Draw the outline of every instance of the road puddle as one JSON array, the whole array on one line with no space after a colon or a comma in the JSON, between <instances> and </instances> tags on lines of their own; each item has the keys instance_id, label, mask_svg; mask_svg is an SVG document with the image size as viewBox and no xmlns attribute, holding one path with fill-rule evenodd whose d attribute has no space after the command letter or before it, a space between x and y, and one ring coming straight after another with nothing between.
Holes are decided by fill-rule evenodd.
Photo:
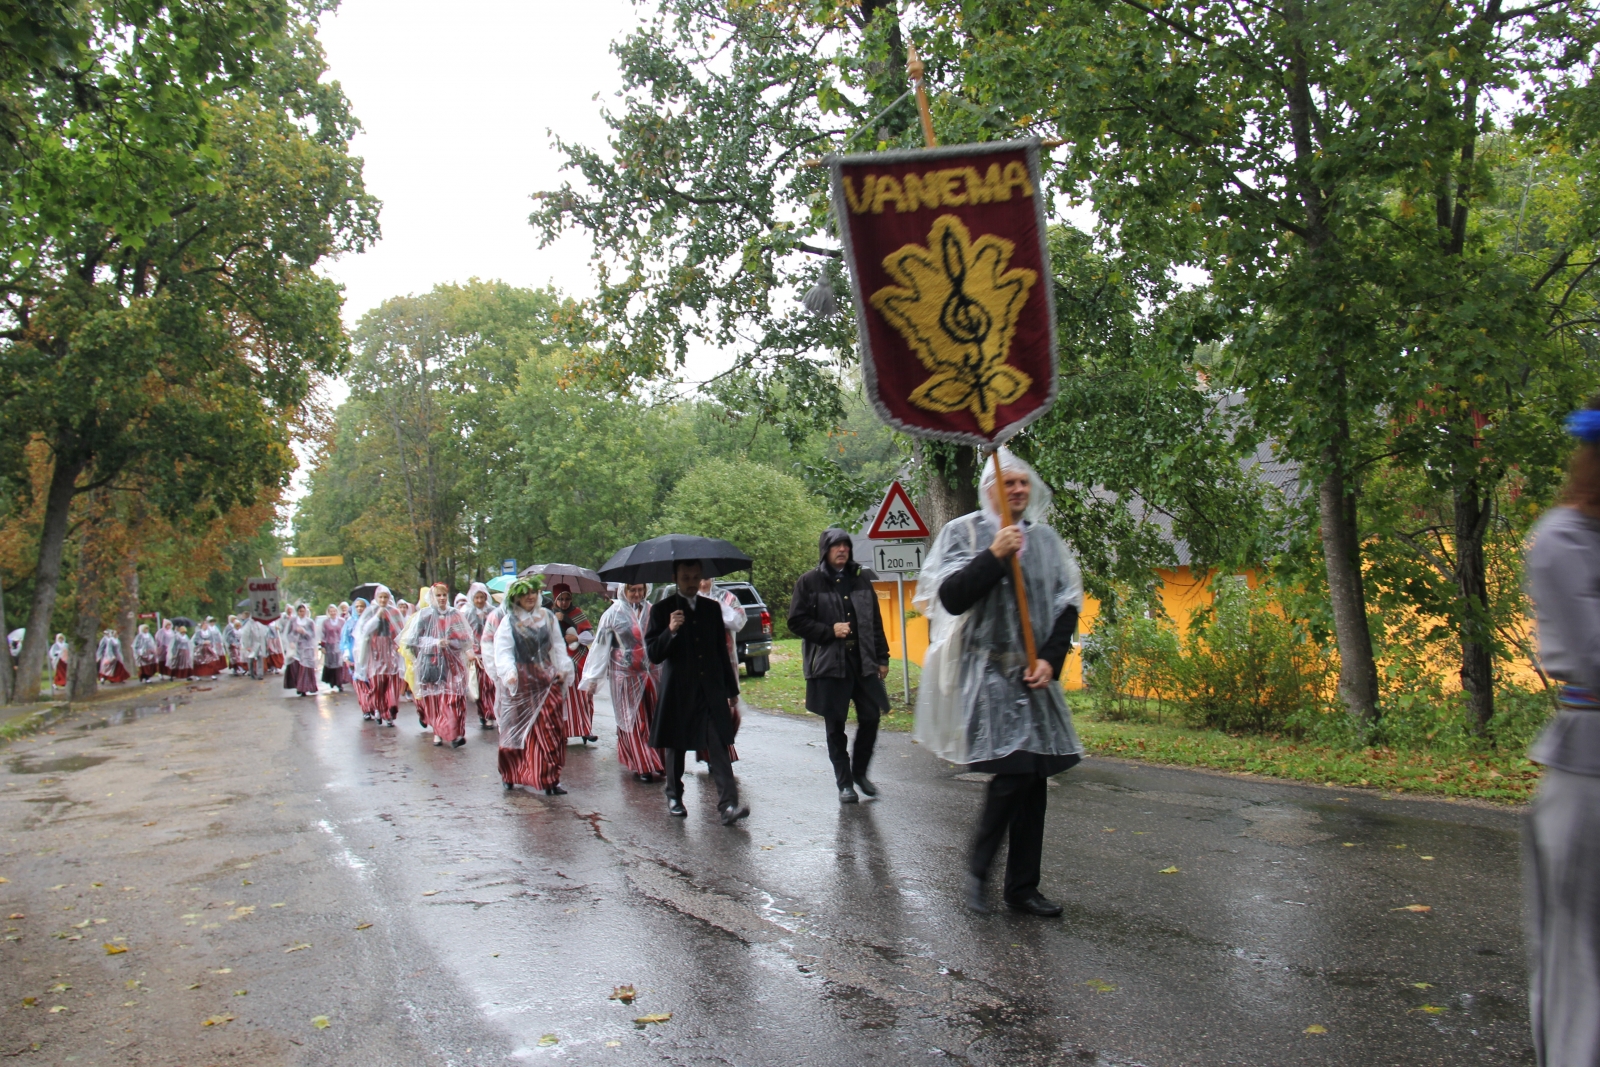
<instances>
[{"instance_id":1,"label":"road puddle","mask_svg":"<svg viewBox=\"0 0 1600 1067\"><path fill-rule=\"evenodd\" d=\"M164 704L113 709L94 719L77 724L76 729L83 731L90 731L135 722L154 715L169 714L174 711L178 702L169 701Z\"/></svg>"},{"instance_id":2,"label":"road puddle","mask_svg":"<svg viewBox=\"0 0 1600 1067\"><path fill-rule=\"evenodd\" d=\"M49 774L74 772L98 765L115 758L108 756L82 754L58 758L38 760L26 755L14 757L7 762L8 769L15 774Z\"/></svg>"}]
</instances>

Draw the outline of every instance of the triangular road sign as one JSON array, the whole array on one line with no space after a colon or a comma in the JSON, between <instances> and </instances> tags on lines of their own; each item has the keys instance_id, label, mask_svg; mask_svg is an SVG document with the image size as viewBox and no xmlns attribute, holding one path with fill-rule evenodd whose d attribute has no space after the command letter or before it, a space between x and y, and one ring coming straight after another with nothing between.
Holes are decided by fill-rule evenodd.
<instances>
[{"instance_id":1,"label":"triangular road sign","mask_svg":"<svg viewBox=\"0 0 1600 1067\"><path fill-rule=\"evenodd\" d=\"M915 509L901 484L896 480L890 486L867 533L868 538L890 540L928 538L929 530Z\"/></svg>"}]
</instances>

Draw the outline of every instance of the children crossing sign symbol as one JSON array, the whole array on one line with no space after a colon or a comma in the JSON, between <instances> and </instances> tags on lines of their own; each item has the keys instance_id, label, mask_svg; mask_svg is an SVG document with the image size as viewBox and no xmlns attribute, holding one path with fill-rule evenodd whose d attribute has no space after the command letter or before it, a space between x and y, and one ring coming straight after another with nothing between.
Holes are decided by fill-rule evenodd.
<instances>
[{"instance_id":1,"label":"children crossing sign symbol","mask_svg":"<svg viewBox=\"0 0 1600 1067\"><path fill-rule=\"evenodd\" d=\"M896 480L890 486L867 533L868 538L883 540L895 540L927 538L929 534L928 528L916 511L902 485Z\"/></svg>"}]
</instances>

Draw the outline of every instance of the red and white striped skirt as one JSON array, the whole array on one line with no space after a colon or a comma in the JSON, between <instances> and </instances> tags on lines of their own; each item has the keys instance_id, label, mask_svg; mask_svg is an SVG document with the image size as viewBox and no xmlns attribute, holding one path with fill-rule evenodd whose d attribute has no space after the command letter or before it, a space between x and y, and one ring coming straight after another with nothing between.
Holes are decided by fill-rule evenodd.
<instances>
[{"instance_id":1,"label":"red and white striped skirt","mask_svg":"<svg viewBox=\"0 0 1600 1067\"><path fill-rule=\"evenodd\" d=\"M419 710L438 738L448 744L465 735L465 694L443 694L418 697L417 702Z\"/></svg>"},{"instance_id":2,"label":"red and white striped skirt","mask_svg":"<svg viewBox=\"0 0 1600 1067\"><path fill-rule=\"evenodd\" d=\"M405 684L403 676L394 674L381 674L373 677L368 683L370 705L374 714L391 721L396 718L400 696Z\"/></svg>"},{"instance_id":3,"label":"red and white striped skirt","mask_svg":"<svg viewBox=\"0 0 1600 1067\"><path fill-rule=\"evenodd\" d=\"M633 774L665 774L665 769L660 750L650 747L650 735L653 724L655 700L653 684L648 684L632 731L618 730L617 742L619 761Z\"/></svg>"},{"instance_id":4,"label":"red and white striped skirt","mask_svg":"<svg viewBox=\"0 0 1600 1067\"><path fill-rule=\"evenodd\" d=\"M497 689L491 673L486 670L479 670L478 675L479 695L478 700L478 713L482 719L490 723L496 722L495 707Z\"/></svg>"},{"instance_id":5,"label":"red and white striped skirt","mask_svg":"<svg viewBox=\"0 0 1600 1067\"><path fill-rule=\"evenodd\" d=\"M575 685L563 686L563 696L562 701L567 737L589 737L594 735L593 725L594 713L593 699L591 695L581 691Z\"/></svg>"},{"instance_id":6,"label":"red and white striped skirt","mask_svg":"<svg viewBox=\"0 0 1600 1067\"><path fill-rule=\"evenodd\" d=\"M521 750L499 748L498 753L502 781L543 789L559 784L566 756L566 728L563 716L561 695L553 689L529 733L525 748Z\"/></svg>"}]
</instances>

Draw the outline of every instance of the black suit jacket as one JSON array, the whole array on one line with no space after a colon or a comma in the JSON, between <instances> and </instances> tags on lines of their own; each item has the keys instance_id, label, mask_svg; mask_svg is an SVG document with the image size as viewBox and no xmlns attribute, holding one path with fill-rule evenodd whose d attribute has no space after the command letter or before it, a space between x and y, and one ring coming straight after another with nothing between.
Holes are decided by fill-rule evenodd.
<instances>
[{"instance_id":1,"label":"black suit jacket","mask_svg":"<svg viewBox=\"0 0 1600 1067\"><path fill-rule=\"evenodd\" d=\"M719 605L706 597L694 596L692 610L685 610L685 624L674 634L669 627L670 614L685 607L684 598L674 593L652 607L646 631L646 651L651 663L663 664L660 695L651 734L651 747L688 750L703 747L705 722L709 721L723 744L733 744L735 728L728 702L738 697L739 685L727 649L727 638Z\"/></svg>"}]
</instances>

